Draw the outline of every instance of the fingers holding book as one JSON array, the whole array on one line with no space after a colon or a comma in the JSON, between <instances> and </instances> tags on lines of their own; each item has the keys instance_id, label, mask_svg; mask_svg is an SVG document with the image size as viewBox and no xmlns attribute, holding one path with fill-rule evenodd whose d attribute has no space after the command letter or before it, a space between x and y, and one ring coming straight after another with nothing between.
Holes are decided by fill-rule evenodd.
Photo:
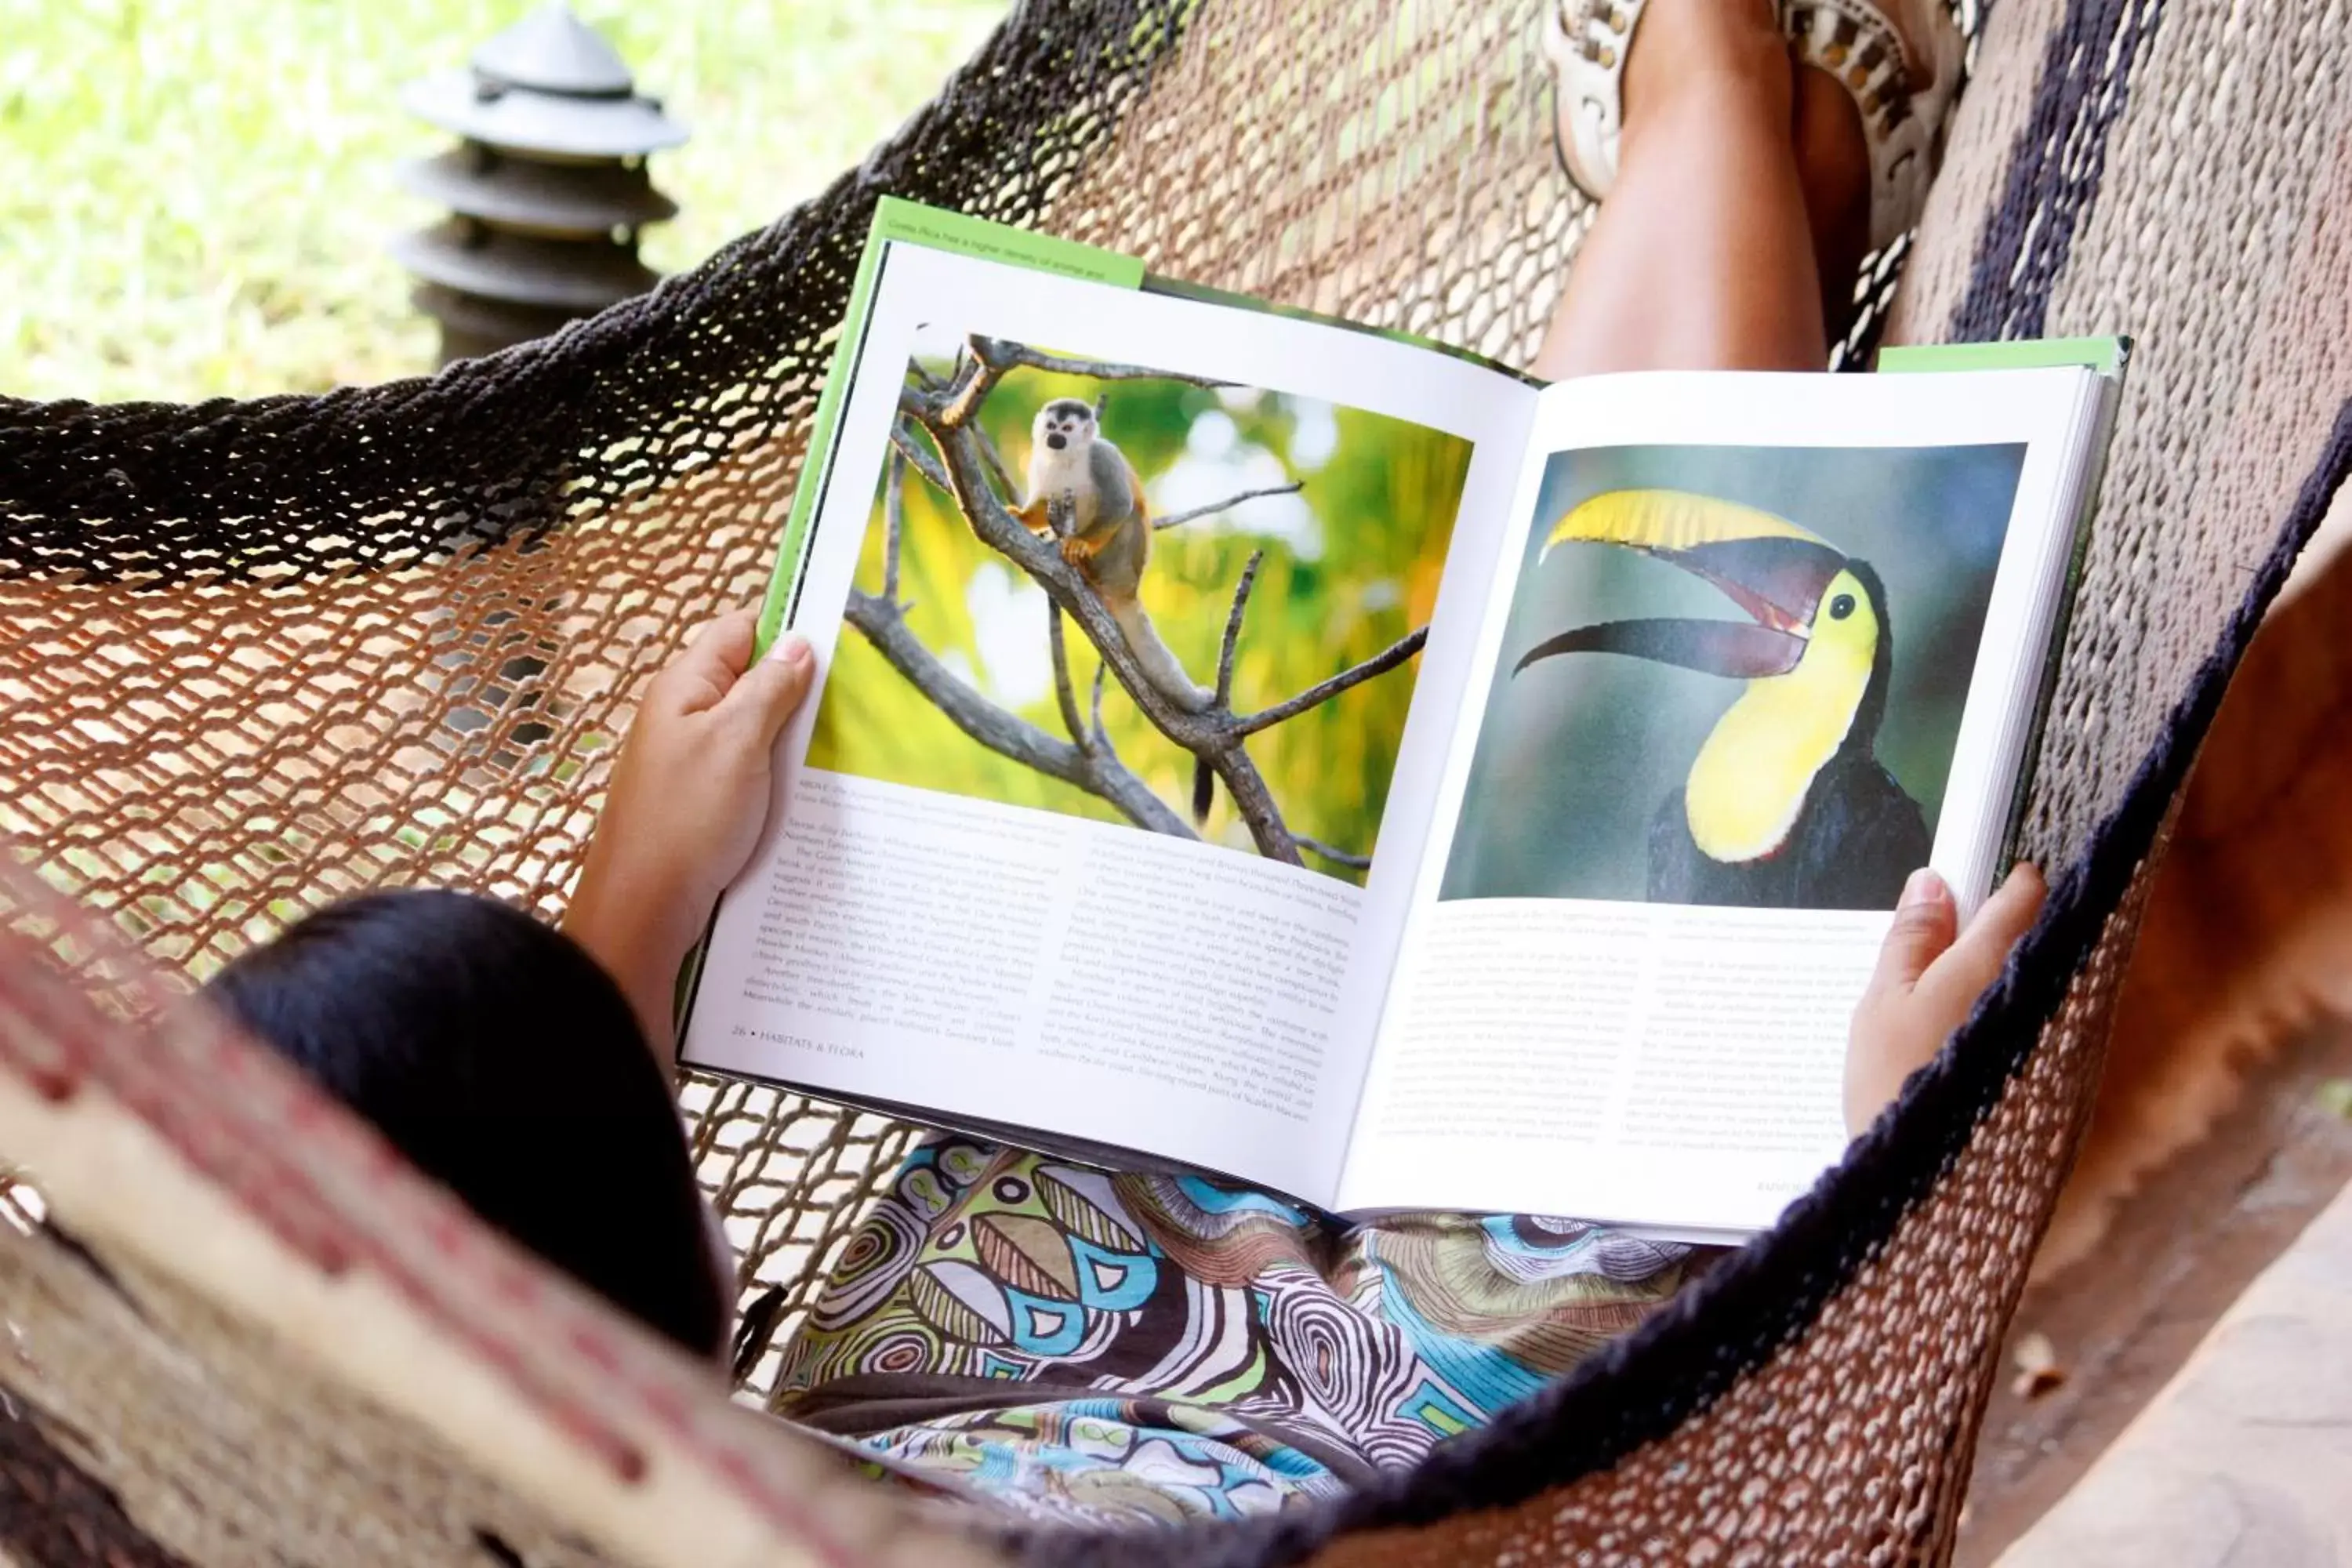
<instances>
[{"instance_id":1,"label":"fingers holding book","mask_svg":"<svg viewBox=\"0 0 2352 1568\"><path fill-rule=\"evenodd\" d=\"M1922 868L1908 879L1867 989L1853 1016L1845 1068L1844 1107L1848 1134L1858 1136L1895 1097L1907 1077L1930 1060L1969 1016L2041 910L2047 889L2038 867L2021 862L1963 928L1952 889L1935 871Z\"/></svg>"}]
</instances>

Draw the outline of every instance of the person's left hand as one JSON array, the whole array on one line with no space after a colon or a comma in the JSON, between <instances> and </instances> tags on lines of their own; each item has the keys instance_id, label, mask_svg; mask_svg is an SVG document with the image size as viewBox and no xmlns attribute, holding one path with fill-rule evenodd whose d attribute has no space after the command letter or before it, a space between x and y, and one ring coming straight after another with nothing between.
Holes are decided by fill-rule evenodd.
<instances>
[{"instance_id":1,"label":"person's left hand","mask_svg":"<svg viewBox=\"0 0 2352 1568\"><path fill-rule=\"evenodd\" d=\"M2021 862L1961 931L1953 892L1937 873L1922 868L1906 882L1869 985L1852 1019L1845 1071L1844 1107L1849 1136L1860 1134L1895 1097L1909 1075L1934 1057L2000 973L2012 947L2032 925L2045 898L2044 882L2036 866Z\"/></svg>"},{"instance_id":2,"label":"person's left hand","mask_svg":"<svg viewBox=\"0 0 2352 1568\"><path fill-rule=\"evenodd\" d=\"M776 741L810 690L815 662L806 639L787 633L762 660L752 662L757 612L747 608L723 616L707 626L650 682L626 738L562 928L603 964L625 992L658 1056L672 1057L670 1012L677 974L721 893L745 865L757 844L771 800Z\"/></svg>"}]
</instances>

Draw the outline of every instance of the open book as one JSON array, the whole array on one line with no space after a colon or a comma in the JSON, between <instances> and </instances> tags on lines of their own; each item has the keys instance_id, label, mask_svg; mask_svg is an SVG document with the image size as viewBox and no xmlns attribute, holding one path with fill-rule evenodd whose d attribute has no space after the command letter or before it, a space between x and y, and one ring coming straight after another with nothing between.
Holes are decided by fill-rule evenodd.
<instances>
[{"instance_id":1,"label":"open book","mask_svg":"<svg viewBox=\"0 0 2352 1568\"><path fill-rule=\"evenodd\" d=\"M820 683L782 744L777 802L753 862L721 903L688 994L681 1052L689 1063L1098 1161L1203 1168L1339 1212L1422 1208L1560 1214L1703 1235L1762 1227L1840 1153L1846 1026L1907 872L1932 863L1971 909L2002 869L2066 611L2122 361L2121 342L2005 346L2036 366L1905 374L1639 374L1545 385L1435 346L1150 279L1129 258L887 201L863 262L761 624L814 644Z\"/></svg>"}]
</instances>

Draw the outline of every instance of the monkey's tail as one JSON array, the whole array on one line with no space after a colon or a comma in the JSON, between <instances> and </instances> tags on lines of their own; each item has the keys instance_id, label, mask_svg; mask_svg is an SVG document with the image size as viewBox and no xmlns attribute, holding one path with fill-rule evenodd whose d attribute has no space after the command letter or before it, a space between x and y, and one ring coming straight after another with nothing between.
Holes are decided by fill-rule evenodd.
<instances>
[{"instance_id":1,"label":"monkey's tail","mask_svg":"<svg viewBox=\"0 0 2352 1568\"><path fill-rule=\"evenodd\" d=\"M1106 595L1106 603L1121 629L1150 684L1175 705L1192 713L1205 710L1213 700L1214 693L1193 683L1172 651L1163 642L1148 615L1134 598L1110 599Z\"/></svg>"},{"instance_id":2,"label":"monkey's tail","mask_svg":"<svg viewBox=\"0 0 2352 1568\"><path fill-rule=\"evenodd\" d=\"M1173 652L1166 645L1139 603L1132 598L1107 599L1107 604L1151 685L1174 704L1188 711L1202 711L1214 700L1214 692L1194 684ZM1196 763L1192 810L1196 826L1206 821L1213 797L1214 775L1205 762Z\"/></svg>"}]
</instances>

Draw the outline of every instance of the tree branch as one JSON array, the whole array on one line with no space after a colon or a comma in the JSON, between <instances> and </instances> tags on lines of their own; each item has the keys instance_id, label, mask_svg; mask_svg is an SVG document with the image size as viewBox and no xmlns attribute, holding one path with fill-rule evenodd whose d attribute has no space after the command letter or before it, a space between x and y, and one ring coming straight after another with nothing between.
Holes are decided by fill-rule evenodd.
<instances>
[{"instance_id":1,"label":"tree branch","mask_svg":"<svg viewBox=\"0 0 2352 1568\"><path fill-rule=\"evenodd\" d=\"M901 676L965 734L989 750L1106 800L1139 827L1183 837L1197 837L1181 816L1161 801L1106 747L1084 751L1072 742L1059 741L996 705L954 674L908 627L893 605L853 587L845 607L845 616Z\"/></svg>"},{"instance_id":2,"label":"tree branch","mask_svg":"<svg viewBox=\"0 0 2352 1568\"><path fill-rule=\"evenodd\" d=\"M893 446L919 474L943 495L952 496L952 486L944 470L933 458L922 451L914 439L915 426L902 415L894 425L890 437Z\"/></svg>"},{"instance_id":3,"label":"tree branch","mask_svg":"<svg viewBox=\"0 0 2352 1568\"><path fill-rule=\"evenodd\" d=\"M1371 864L1371 857L1340 850L1312 838L1300 836L1296 839L1302 848L1322 858L1352 869L1368 870Z\"/></svg>"},{"instance_id":4,"label":"tree branch","mask_svg":"<svg viewBox=\"0 0 2352 1568\"><path fill-rule=\"evenodd\" d=\"M1381 653L1275 706L1234 719L1234 732L1241 736L1250 735L1304 713L1360 683L1401 665L1419 652L1427 639L1426 626L1415 630Z\"/></svg>"},{"instance_id":5,"label":"tree branch","mask_svg":"<svg viewBox=\"0 0 2352 1568\"><path fill-rule=\"evenodd\" d=\"M1057 707L1073 740L1062 742L993 705L946 669L896 617L896 607L854 595L851 617L895 666L965 732L994 751L1108 799L1139 825L1192 837L1192 832L1115 758L1100 713L1107 677L1116 677L1150 725L1221 779L1262 856L1302 865L1302 849L1246 748L1245 738L1307 711L1411 658L1426 640L1422 627L1384 652L1275 706L1244 717L1229 707L1239 632L1264 554L1256 552L1239 583L1220 651L1216 699L1202 711L1180 707L1150 681L1116 619L1082 571L1065 561L1055 540L1039 537L1009 510L1010 485L975 416L985 399L1010 369L1029 368L1113 380L1163 379L1212 386L1224 384L1129 365L1073 360L974 335L951 383L934 392L907 384L900 388L901 431L893 437L911 465L949 495L975 537L1040 585L1056 613L1050 623ZM1065 616L1098 651L1090 722L1078 722L1074 682L1069 676ZM1163 521L1169 527L1259 496L1297 489L1292 485L1251 492ZM912 438L909 423L922 426L939 458L935 469ZM1357 864L1345 852L1313 844L1313 852L1341 866Z\"/></svg>"},{"instance_id":6,"label":"tree branch","mask_svg":"<svg viewBox=\"0 0 2352 1568\"><path fill-rule=\"evenodd\" d=\"M885 521L886 528L882 599L894 606L898 603L899 566L905 508L904 488L907 464L904 456L894 447L886 460Z\"/></svg>"},{"instance_id":7,"label":"tree branch","mask_svg":"<svg viewBox=\"0 0 2352 1568\"><path fill-rule=\"evenodd\" d=\"M1153 519L1154 531L1168 530L1224 511L1246 500L1272 496L1299 493L1303 489L1303 480L1284 485L1245 490L1223 500Z\"/></svg>"},{"instance_id":8,"label":"tree branch","mask_svg":"<svg viewBox=\"0 0 2352 1568\"><path fill-rule=\"evenodd\" d=\"M1238 580L1221 645L1216 676L1214 703L1219 708L1228 707L1231 696L1233 673L1238 637L1248 601L1265 552L1261 548L1253 552Z\"/></svg>"},{"instance_id":9,"label":"tree branch","mask_svg":"<svg viewBox=\"0 0 2352 1568\"><path fill-rule=\"evenodd\" d=\"M1021 487L1016 487L996 446L984 428L975 425L971 429L979 443L982 456L1001 496L1015 505L1026 499Z\"/></svg>"},{"instance_id":10,"label":"tree branch","mask_svg":"<svg viewBox=\"0 0 2352 1568\"><path fill-rule=\"evenodd\" d=\"M966 354L961 355L956 376L944 393L936 395L934 417L941 427L959 430L967 424L993 386L999 375L977 356L969 353L970 345L981 340L968 339Z\"/></svg>"},{"instance_id":11,"label":"tree branch","mask_svg":"<svg viewBox=\"0 0 2352 1568\"><path fill-rule=\"evenodd\" d=\"M992 493L972 431L947 426L944 413L931 413L924 422L941 455L950 483L949 493L976 537L1040 584L1100 652L1115 676L1153 723L1179 745L1197 752L1223 739L1214 720L1177 708L1150 682L1108 607L1076 568L1065 562L1055 542L1035 535Z\"/></svg>"},{"instance_id":12,"label":"tree branch","mask_svg":"<svg viewBox=\"0 0 2352 1568\"><path fill-rule=\"evenodd\" d=\"M1024 368L1106 381L1147 380L1169 381L1207 388L1220 388L1236 384L1227 381L1113 362L1089 361L1043 353L1018 342L973 334L966 341L973 356L984 369L989 384L1011 370ZM983 385L975 395L967 388L961 395L970 395L974 403L986 397L988 387Z\"/></svg>"}]
</instances>

